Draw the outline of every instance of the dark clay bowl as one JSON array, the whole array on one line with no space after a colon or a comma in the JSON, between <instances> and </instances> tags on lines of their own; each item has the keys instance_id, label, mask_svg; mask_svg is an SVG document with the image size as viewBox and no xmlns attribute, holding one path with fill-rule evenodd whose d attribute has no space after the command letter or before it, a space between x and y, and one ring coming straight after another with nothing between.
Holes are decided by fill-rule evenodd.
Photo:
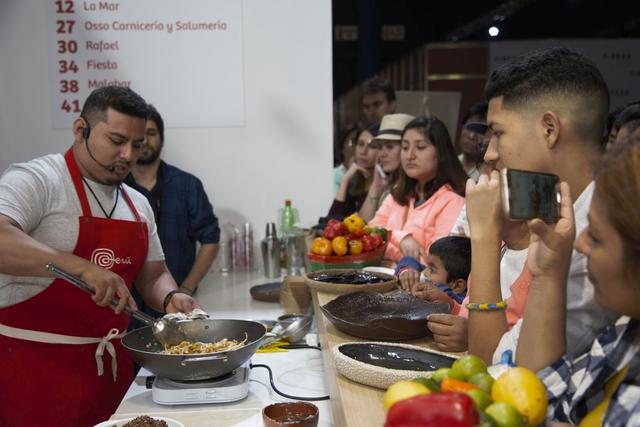
<instances>
[{"instance_id":1,"label":"dark clay bowl","mask_svg":"<svg viewBox=\"0 0 640 427\"><path fill-rule=\"evenodd\" d=\"M305 402L287 402L272 404L267 406L262 410L264 425L268 427L295 426L302 427L314 427L318 425L319 413L317 406L311 403Z\"/></svg>"},{"instance_id":2,"label":"dark clay bowl","mask_svg":"<svg viewBox=\"0 0 640 427\"><path fill-rule=\"evenodd\" d=\"M451 308L446 304L434 304L415 298L407 292L398 292L388 295L384 295L374 292L355 292L340 296L321 307L323 313L337 329L349 335L372 340L387 341L415 339L429 335L426 319L428 315L436 313L449 313Z\"/></svg>"},{"instance_id":3,"label":"dark clay bowl","mask_svg":"<svg viewBox=\"0 0 640 427\"><path fill-rule=\"evenodd\" d=\"M255 300L267 302L279 302L280 298L280 293L282 285L282 282L273 282L261 285L257 285L250 288L250 294Z\"/></svg>"},{"instance_id":4,"label":"dark clay bowl","mask_svg":"<svg viewBox=\"0 0 640 427\"><path fill-rule=\"evenodd\" d=\"M317 291L335 294L344 294L361 291L387 292L397 287L397 278L392 275L377 272L373 273L360 270L346 269L338 269L334 270L324 270L307 273L305 276L305 283L312 289Z\"/></svg>"},{"instance_id":5,"label":"dark clay bowl","mask_svg":"<svg viewBox=\"0 0 640 427\"><path fill-rule=\"evenodd\" d=\"M338 351L344 355L357 361L379 367L396 370L425 371L434 371L440 368L449 368L456 359L450 356L421 349L403 347L396 345L387 345L379 343L353 343L340 345Z\"/></svg>"},{"instance_id":6,"label":"dark clay bowl","mask_svg":"<svg viewBox=\"0 0 640 427\"><path fill-rule=\"evenodd\" d=\"M412 380L418 377L431 377L438 368L449 367L457 359L457 355L444 353L439 351L402 343L359 342L361 343L345 343L334 346L332 352L334 363L337 371L344 376L352 381L380 389L385 390L394 383L404 380Z\"/></svg>"}]
</instances>

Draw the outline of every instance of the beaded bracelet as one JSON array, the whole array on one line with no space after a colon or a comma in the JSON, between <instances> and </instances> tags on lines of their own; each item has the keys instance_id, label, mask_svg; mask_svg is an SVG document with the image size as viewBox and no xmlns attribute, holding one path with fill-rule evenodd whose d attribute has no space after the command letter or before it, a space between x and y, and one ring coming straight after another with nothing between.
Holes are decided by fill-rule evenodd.
<instances>
[{"instance_id":1,"label":"beaded bracelet","mask_svg":"<svg viewBox=\"0 0 640 427\"><path fill-rule=\"evenodd\" d=\"M508 306L507 302L504 300L496 303L470 303L466 304L466 308L470 310L486 311L495 310L505 310Z\"/></svg>"}]
</instances>

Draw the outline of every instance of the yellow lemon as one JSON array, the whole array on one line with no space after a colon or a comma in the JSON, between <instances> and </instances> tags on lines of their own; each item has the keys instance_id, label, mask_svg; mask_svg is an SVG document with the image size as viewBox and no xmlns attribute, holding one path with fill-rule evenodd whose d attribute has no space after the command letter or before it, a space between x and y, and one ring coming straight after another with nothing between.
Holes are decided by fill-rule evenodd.
<instances>
[{"instance_id":1,"label":"yellow lemon","mask_svg":"<svg viewBox=\"0 0 640 427\"><path fill-rule=\"evenodd\" d=\"M421 394L427 394L431 392L428 387L420 383L413 381L400 381L391 385L387 390L384 395L383 401L384 409L387 410L394 404L399 401Z\"/></svg>"},{"instance_id":2,"label":"yellow lemon","mask_svg":"<svg viewBox=\"0 0 640 427\"><path fill-rule=\"evenodd\" d=\"M492 397L495 402L504 402L509 404L516 408L527 420L528 426L535 426L540 424L544 420L546 413L548 404L545 387L538 377L531 371L522 367L515 367L507 371L496 380L492 387L491 393Z\"/></svg>"}]
</instances>

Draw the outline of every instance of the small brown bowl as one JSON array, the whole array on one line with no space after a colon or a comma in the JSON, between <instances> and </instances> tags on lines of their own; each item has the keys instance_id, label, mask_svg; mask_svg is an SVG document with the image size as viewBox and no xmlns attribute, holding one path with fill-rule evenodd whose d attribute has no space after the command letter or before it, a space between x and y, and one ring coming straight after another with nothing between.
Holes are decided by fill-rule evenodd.
<instances>
[{"instance_id":1,"label":"small brown bowl","mask_svg":"<svg viewBox=\"0 0 640 427\"><path fill-rule=\"evenodd\" d=\"M264 426L269 427L295 426L302 427L313 427L317 426L319 417L319 411L317 406L311 403L305 402L288 402L284 403L276 403L264 407L262 412L263 416Z\"/></svg>"}]
</instances>

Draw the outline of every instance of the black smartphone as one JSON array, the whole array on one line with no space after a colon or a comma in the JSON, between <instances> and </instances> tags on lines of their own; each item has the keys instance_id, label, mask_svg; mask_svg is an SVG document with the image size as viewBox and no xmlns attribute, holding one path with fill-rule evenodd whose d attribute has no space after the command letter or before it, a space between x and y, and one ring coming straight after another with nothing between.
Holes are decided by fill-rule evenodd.
<instances>
[{"instance_id":1,"label":"black smartphone","mask_svg":"<svg viewBox=\"0 0 640 427\"><path fill-rule=\"evenodd\" d=\"M502 206L506 217L516 220L527 220L535 218L539 218L545 221L555 221L559 218L560 196L557 190L559 180L558 175L513 169L502 169L501 174Z\"/></svg>"}]
</instances>

